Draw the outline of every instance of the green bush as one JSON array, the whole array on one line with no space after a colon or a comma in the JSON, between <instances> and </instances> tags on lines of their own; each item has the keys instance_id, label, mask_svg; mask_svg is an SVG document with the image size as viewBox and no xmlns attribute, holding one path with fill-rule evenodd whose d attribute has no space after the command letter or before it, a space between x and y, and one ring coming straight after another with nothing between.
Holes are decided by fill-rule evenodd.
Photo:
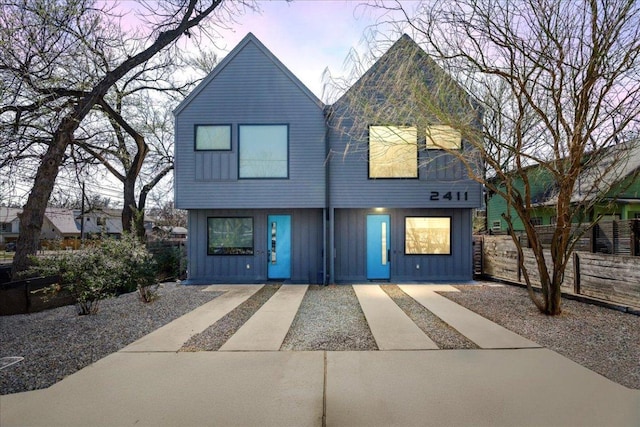
<instances>
[{"instance_id":1,"label":"green bush","mask_svg":"<svg viewBox=\"0 0 640 427\"><path fill-rule=\"evenodd\" d=\"M124 292L138 291L142 300L148 302L155 298L156 282L155 277L156 265L151 254L147 251L145 245L130 234L124 234L121 239L114 239L105 237L97 244L78 251L68 251L57 253L47 257L33 258L34 265L29 271L30 276L36 275L45 276L56 275L60 277L61 281L60 285L70 292L77 303L79 315L94 314L98 311L99 300ZM50 288L53 293L60 291L60 286Z\"/></svg>"},{"instance_id":2,"label":"green bush","mask_svg":"<svg viewBox=\"0 0 640 427\"><path fill-rule=\"evenodd\" d=\"M116 260L119 264L119 269L116 275L116 281L118 284L116 290L121 293L126 293L138 290L139 291L149 288L156 284L156 277L157 265L152 255L146 248L145 244L138 239L135 235L128 233L124 233L120 239L103 239L101 243L100 248L105 257L111 260ZM144 302L149 301L143 297Z\"/></svg>"},{"instance_id":3,"label":"green bush","mask_svg":"<svg viewBox=\"0 0 640 427\"><path fill-rule=\"evenodd\" d=\"M157 277L161 280L166 280L180 278L185 275L186 258L183 247L170 243L172 242L158 241L150 244L149 249L152 254L157 266Z\"/></svg>"}]
</instances>

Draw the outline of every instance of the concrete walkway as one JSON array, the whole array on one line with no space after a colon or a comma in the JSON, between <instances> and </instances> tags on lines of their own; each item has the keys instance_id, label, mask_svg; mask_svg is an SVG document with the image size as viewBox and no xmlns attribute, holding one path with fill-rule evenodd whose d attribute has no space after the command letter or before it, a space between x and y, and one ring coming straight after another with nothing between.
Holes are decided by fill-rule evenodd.
<instances>
[{"instance_id":1,"label":"concrete walkway","mask_svg":"<svg viewBox=\"0 0 640 427\"><path fill-rule=\"evenodd\" d=\"M441 291L458 292L454 287L433 289L429 286L419 285L398 285L404 292L455 329L482 348L486 349L509 348L524 348L539 347L541 346L514 333L491 321L471 311L436 293L436 290Z\"/></svg>"},{"instance_id":2,"label":"concrete walkway","mask_svg":"<svg viewBox=\"0 0 640 427\"><path fill-rule=\"evenodd\" d=\"M258 291L263 285L236 285L232 286L221 286L214 290L225 293L209 302L151 333L143 337L121 350L125 352L168 351L178 351L189 338L203 331L223 317Z\"/></svg>"},{"instance_id":3,"label":"concrete walkway","mask_svg":"<svg viewBox=\"0 0 640 427\"><path fill-rule=\"evenodd\" d=\"M218 350L223 351L275 351L279 350L293 321L308 287L307 285L282 285L278 291Z\"/></svg>"},{"instance_id":4,"label":"concrete walkway","mask_svg":"<svg viewBox=\"0 0 640 427\"><path fill-rule=\"evenodd\" d=\"M430 339L395 303L378 285L352 285L366 318L379 350L399 350L438 349L437 344Z\"/></svg>"},{"instance_id":5,"label":"concrete walkway","mask_svg":"<svg viewBox=\"0 0 640 427\"><path fill-rule=\"evenodd\" d=\"M0 426L192 426L213 425L238 426L495 426L640 426L640 391L627 389L547 349L531 347L524 341L489 340L486 335L504 333L477 318L479 333L469 326L469 316L461 312L456 304L450 305L431 295L433 289L407 289L428 306L486 345L520 346L529 348L476 350L431 350L315 352L255 351L176 352L176 347L186 336L202 329L257 291L259 286L229 288L226 293L122 350L104 358L47 389L0 397ZM245 349L249 340L259 341L271 324L276 331L259 348L279 348L281 332L289 327L307 286L283 286L238 332L236 349ZM406 324L406 319L389 306L390 299L377 285L354 288L370 316L373 306L391 314L382 328L372 325L372 332L379 337L389 323ZM402 331L404 326L390 327Z\"/></svg>"}]
</instances>

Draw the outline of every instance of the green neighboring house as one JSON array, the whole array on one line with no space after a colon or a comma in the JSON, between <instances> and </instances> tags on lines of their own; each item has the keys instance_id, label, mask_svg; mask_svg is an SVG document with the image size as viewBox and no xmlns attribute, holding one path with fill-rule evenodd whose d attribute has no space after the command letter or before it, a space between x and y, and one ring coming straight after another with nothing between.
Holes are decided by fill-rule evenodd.
<instances>
[{"instance_id":1,"label":"green neighboring house","mask_svg":"<svg viewBox=\"0 0 640 427\"><path fill-rule=\"evenodd\" d=\"M624 162L617 159L612 167L612 160L615 156L615 150L610 150L614 157L604 155L599 164L593 167L585 169L579 178L577 187L571 200L577 204L581 201L591 201L598 197L599 201L594 204L585 215L590 221L597 218L626 220L640 218L640 147L635 147L629 150ZM535 225L554 225L556 220L556 211L555 207L556 187L551 174L545 169L539 166L532 166L527 169L527 174L531 187L533 210L532 218ZM508 225L501 215L507 211L507 201L501 196L496 194L489 194L487 198L486 212L487 230L492 233L505 233ZM512 220L515 231L524 231L522 222L515 212L512 212ZM514 178L514 186L521 191L523 190L522 178ZM612 171L610 180L602 179L602 172L605 168ZM598 196L601 188L607 188L606 194L602 197Z\"/></svg>"}]
</instances>

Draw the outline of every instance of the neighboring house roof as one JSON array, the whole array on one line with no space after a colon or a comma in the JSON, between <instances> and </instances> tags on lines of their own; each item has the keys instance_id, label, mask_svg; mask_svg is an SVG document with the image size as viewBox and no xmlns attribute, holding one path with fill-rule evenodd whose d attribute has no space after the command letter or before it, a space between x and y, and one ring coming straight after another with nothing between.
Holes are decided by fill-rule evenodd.
<instances>
[{"instance_id":1,"label":"neighboring house roof","mask_svg":"<svg viewBox=\"0 0 640 427\"><path fill-rule=\"evenodd\" d=\"M84 213L85 220L84 225L84 233L97 233L122 234L123 230L121 214L121 210L108 208L96 208ZM81 218L80 212L77 212L76 219L77 224L80 224ZM98 223L98 219L105 221L102 223Z\"/></svg>"},{"instance_id":2,"label":"neighboring house roof","mask_svg":"<svg viewBox=\"0 0 640 427\"><path fill-rule=\"evenodd\" d=\"M618 194L609 194L617 185L628 178L639 178L640 164L640 141L634 141L627 143L623 143L610 147L591 164L587 164L579 177L571 198L572 203L590 201L603 196L614 197ZM547 200L542 202L543 205L555 205L557 201L557 192L552 192Z\"/></svg>"},{"instance_id":3,"label":"neighboring house roof","mask_svg":"<svg viewBox=\"0 0 640 427\"><path fill-rule=\"evenodd\" d=\"M17 217L18 213L22 212L22 209L16 208L12 208L1 206L0 207L0 223L10 223L14 221Z\"/></svg>"},{"instance_id":4,"label":"neighboring house roof","mask_svg":"<svg viewBox=\"0 0 640 427\"><path fill-rule=\"evenodd\" d=\"M251 33L248 33L245 37L213 70L173 111L174 115L177 115L215 78L249 43L253 44L269 58L273 64L277 67L308 97L322 109L325 105L275 56Z\"/></svg>"},{"instance_id":5,"label":"neighboring house roof","mask_svg":"<svg viewBox=\"0 0 640 427\"><path fill-rule=\"evenodd\" d=\"M53 226L59 235L79 235L79 228L76 226L72 210L63 208L46 208L45 213L45 217ZM19 208L14 208L0 207L0 223L11 223L19 220L17 215L23 211Z\"/></svg>"},{"instance_id":6,"label":"neighboring house roof","mask_svg":"<svg viewBox=\"0 0 640 427\"><path fill-rule=\"evenodd\" d=\"M188 232L188 231L185 227L177 226L157 226L153 228L155 229L154 230L160 231L168 233L175 235L180 235L185 234L185 236Z\"/></svg>"},{"instance_id":7,"label":"neighboring house roof","mask_svg":"<svg viewBox=\"0 0 640 427\"><path fill-rule=\"evenodd\" d=\"M46 208L45 212L45 216L53 225L61 235L79 235L80 231L76 224L73 212L72 210L63 208Z\"/></svg>"}]
</instances>

